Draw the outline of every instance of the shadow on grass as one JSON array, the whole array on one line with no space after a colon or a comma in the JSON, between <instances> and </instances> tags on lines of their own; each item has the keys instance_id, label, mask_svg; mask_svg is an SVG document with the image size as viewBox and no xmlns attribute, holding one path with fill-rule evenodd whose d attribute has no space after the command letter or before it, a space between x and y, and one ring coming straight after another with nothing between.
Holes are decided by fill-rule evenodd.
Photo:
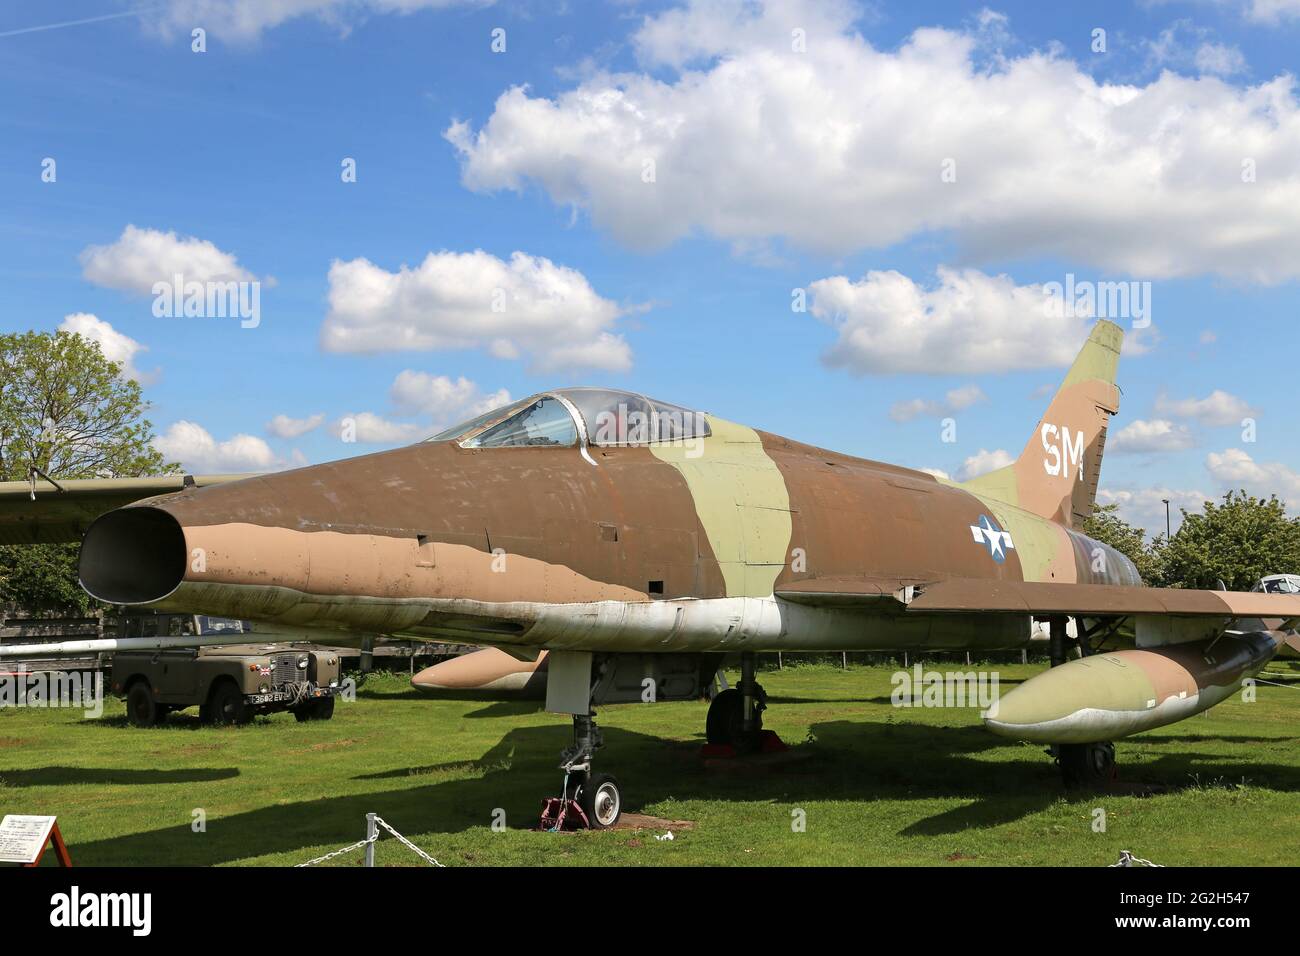
<instances>
[{"instance_id":1,"label":"shadow on grass","mask_svg":"<svg viewBox=\"0 0 1300 956\"><path fill-rule=\"evenodd\" d=\"M190 712L169 712L162 723L149 727L137 727L131 724L126 716L122 714L106 717L93 718L87 717L78 722L78 726L108 728L126 733L143 734L171 730L183 731L210 730L222 733L238 733L275 726L282 714L287 716L289 722L294 722L294 718L286 712L255 715L247 724L216 727L204 724L200 719L197 708Z\"/></svg>"},{"instance_id":2,"label":"shadow on grass","mask_svg":"<svg viewBox=\"0 0 1300 956\"><path fill-rule=\"evenodd\" d=\"M810 741L793 747L788 759L741 760L730 766L705 766L696 742L663 739L614 727L604 727L605 746L597 760L598 769L618 775L629 812L664 801L729 801L746 805L784 802L959 799L962 805L912 822L899 835L940 835L1010 823L1041 811L1064 795L1054 763L1039 748L1006 743L977 727L944 728L887 721L838 720L813 725ZM377 812L404 833L454 833L491 824L499 808L514 829L533 826L543 797L559 793L562 776L557 768L559 751L571 742L569 726L558 723L553 726L514 728L477 760L393 768L352 778L367 781L405 780L404 786L365 794L321 798L266 807L225 817L211 815L207 834L195 835L186 824L76 845L73 856L82 865L213 865L266 854L291 853L309 847L344 845L358 839L367 812ZM1195 788L1197 780L1238 779L1245 772L1252 785L1290 792L1300 791L1300 768L1274 765L1235 765L1218 754L1162 752L1125 777L1126 785L1145 782L1165 786L1167 792ZM471 772L473 777L411 786L412 779L442 772ZM1157 749L1169 738L1148 738Z\"/></svg>"},{"instance_id":3,"label":"shadow on grass","mask_svg":"<svg viewBox=\"0 0 1300 956\"><path fill-rule=\"evenodd\" d=\"M128 786L208 782L238 777L240 772L237 768L198 768L163 770L137 770L122 768L99 768L48 766L44 767L2 771L0 775L7 786L22 787L75 785L124 785Z\"/></svg>"}]
</instances>

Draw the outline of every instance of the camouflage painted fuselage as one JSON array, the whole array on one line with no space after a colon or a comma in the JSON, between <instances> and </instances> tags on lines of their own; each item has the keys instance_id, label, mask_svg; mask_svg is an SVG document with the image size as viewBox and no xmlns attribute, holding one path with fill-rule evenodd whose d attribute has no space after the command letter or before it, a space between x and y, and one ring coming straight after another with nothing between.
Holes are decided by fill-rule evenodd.
<instances>
[{"instance_id":1,"label":"camouflage painted fuselage","mask_svg":"<svg viewBox=\"0 0 1300 956\"><path fill-rule=\"evenodd\" d=\"M919 472L836 454L711 417L712 436L692 443L589 449L593 464L575 448L534 447L474 449L440 441L168 496L138 506L163 512L180 525L184 552L172 541L170 563L185 573L159 594L135 594L140 603L250 619L366 632L594 649L845 648L931 646L1014 646L1028 638L1027 615L903 619L888 609L810 607L775 596L783 589L822 582L889 595L906 586L957 578L1136 584L1136 573L1125 557L1069 528Z\"/></svg>"}]
</instances>

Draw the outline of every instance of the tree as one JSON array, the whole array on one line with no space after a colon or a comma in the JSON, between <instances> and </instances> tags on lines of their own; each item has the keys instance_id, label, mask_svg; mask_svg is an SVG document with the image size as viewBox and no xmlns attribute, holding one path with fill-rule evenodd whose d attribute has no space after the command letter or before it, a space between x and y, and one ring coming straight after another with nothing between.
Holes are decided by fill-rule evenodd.
<instances>
[{"instance_id":1,"label":"tree","mask_svg":"<svg viewBox=\"0 0 1300 956\"><path fill-rule=\"evenodd\" d=\"M152 424L143 417L148 407L137 382L122 377L122 363L107 360L98 343L75 334L29 332L0 335L0 480L26 480L33 468L56 480L101 477L139 477L163 473L172 468L152 445ZM0 604L13 603L33 611L85 613L92 602L77 585L77 547L73 545L0 546Z\"/></svg>"},{"instance_id":2,"label":"tree","mask_svg":"<svg viewBox=\"0 0 1300 956\"><path fill-rule=\"evenodd\" d=\"M1095 507L1090 517L1083 522L1079 529L1083 533L1115 549L1130 559L1136 567L1144 583L1155 586L1162 580L1163 570L1158 552L1147 546L1144 531L1140 528L1130 525L1118 516L1118 504L1112 503Z\"/></svg>"},{"instance_id":3,"label":"tree","mask_svg":"<svg viewBox=\"0 0 1300 956\"><path fill-rule=\"evenodd\" d=\"M1266 500L1252 496L1241 490L1226 493L1221 504L1206 501L1203 514L1189 514L1184 508L1181 528L1160 551L1165 586L1196 588L1216 588L1220 580L1231 590L1249 590L1263 575L1281 573L1300 573L1300 522L1287 516L1284 504L1275 495Z\"/></svg>"}]
</instances>

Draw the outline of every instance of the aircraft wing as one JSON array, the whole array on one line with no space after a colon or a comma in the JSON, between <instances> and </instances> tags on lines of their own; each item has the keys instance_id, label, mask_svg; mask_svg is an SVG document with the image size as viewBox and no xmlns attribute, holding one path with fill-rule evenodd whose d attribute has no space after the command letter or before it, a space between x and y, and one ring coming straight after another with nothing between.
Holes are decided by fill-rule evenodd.
<instances>
[{"instance_id":1,"label":"aircraft wing","mask_svg":"<svg viewBox=\"0 0 1300 956\"><path fill-rule=\"evenodd\" d=\"M1157 615L1300 619L1300 595L1044 582L1001 581L982 579L954 579L917 586L909 602L902 591L907 582L861 579L809 578L777 589L776 596L800 603L828 606L881 607L884 600L906 605L909 612L998 612L1103 616Z\"/></svg>"},{"instance_id":2,"label":"aircraft wing","mask_svg":"<svg viewBox=\"0 0 1300 956\"><path fill-rule=\"evenodd\" d=\"M146 498L178 491L189 485L202 486L238 480L252 475L227 475L193 476L177 474L152 477L61 480L54 482L46 480L0 482L0 545L78 542L87 526L102 513Z\"/></svg>"},{"instance_id":3,"label":"aircraft wing","mask_svg":"<svg viewBox=\"0 0 1300 956\"><path fill-rule=\"evenodd\" d=\"M1104 585L953 579L926 587L909 605L909 611L1000 611L1100 616L1159 615L1232 617L1289 618L1300 617L1300 595Z\"/></svg>"}]
</instances>

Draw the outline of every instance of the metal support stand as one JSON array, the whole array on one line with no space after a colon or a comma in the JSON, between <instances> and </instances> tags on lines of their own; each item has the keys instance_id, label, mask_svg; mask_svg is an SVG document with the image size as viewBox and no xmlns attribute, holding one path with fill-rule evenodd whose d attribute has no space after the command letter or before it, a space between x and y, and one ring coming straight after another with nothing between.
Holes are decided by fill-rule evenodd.
<instances>
[{"instance_id":1,"label":"metal support stand","mask_svg":"<svg viewBox=\"0 0 1300 956\"><path fill-rule=\"evenodd\" d=\"M1054 667L1066 663L1068 656L1068 638L1066 630L1067 618L1063 615L1054 615L1048 618L1050 663Z\"/></svg>"},{"instance_id":2,"label":"metal support stand","mask_svg":"<svg viewBox=\"0 0 1300 956\"><path fill-rule=\"evenodd\" d=\"M756 668L755 654L751 652L741 652L741 674L740 689L742 696L743 707L742 712L742 731L747 737L753 734L756 728L758 697L757 683L755 678Z\"/></svg>"}]
</instances>

